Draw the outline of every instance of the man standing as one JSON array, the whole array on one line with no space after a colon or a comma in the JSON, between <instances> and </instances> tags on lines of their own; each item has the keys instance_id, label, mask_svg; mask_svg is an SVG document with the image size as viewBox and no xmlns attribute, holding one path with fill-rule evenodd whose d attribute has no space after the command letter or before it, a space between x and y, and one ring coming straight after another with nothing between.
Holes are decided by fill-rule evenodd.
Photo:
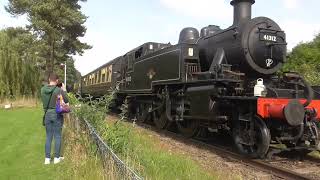
<instances>
[{"instance_id":1,"label":"man standing","mask_svg":"<svg viewBox=\"0 0 320 180\"><path fill-rule=\"evenodd\" d=\"M53 73L49 75L49 84L42 87L41 90L41 95L44 111L45 112L44 119L44 123L46 130L45 156L45 160L44 164L50 164L51 150L52 139L54 138L55 140L54 153L55 151L54 158L54 164L58 164L61 160L60 156L61 144L61 135L63 120L63 115L61 114L57 114L56 111L56 103L57 97L61 94L65 102L65 103L69 103L67 98L65 90L64 92L60 87L57 87L59 80L58 76Z\"/></svg>"}]
</instances>

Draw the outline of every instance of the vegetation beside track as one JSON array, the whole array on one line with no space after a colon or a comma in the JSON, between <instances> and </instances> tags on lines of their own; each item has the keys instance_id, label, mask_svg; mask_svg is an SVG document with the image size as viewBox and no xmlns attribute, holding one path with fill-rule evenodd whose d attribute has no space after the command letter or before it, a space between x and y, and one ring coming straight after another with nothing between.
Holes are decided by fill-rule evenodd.
<instances>
[{"instance_id":1,"label":"vegetation beside track","mask_svg":"<svg viewBox=\"0 0 320 180\"><path fill-rule=\"evenodd\" d=\"M90 99L88 104L82 104L79 108L74 111L75 115L81 118L88 120L97 130L108 145L113 149L115 153L131 167L144 177L148 179L220 179L223 173L215 172L209 172L205 169L201 168L201 166L190 158L184 155L173 152L161 147L160 143L156 139L151 137L147 133L142 133L135 128L134 124L123 122L120 118L115 119L111 117L106 117L106 107L110 102L110 95L92 102ZM77 103L75 99L71 97L71 102Z\"/></svg>"},{"instance_id":2,"label":"vegetation beside track","mask_svg":"<svg viewBox=\"0 0 320 180\"><path fill-rule=\"evenodd\" d=\"M63 130L65 143L64 152L65 160L58 164L44 165L44 154L45 132L41 122L43 113L40 107L36 108L22 108L6 110L0 108L0 143L2 147L0 150L0 179L8 179L12 180L17 179L30 179L34 180L41 179L64 179L68 180L73 179L103 179L104 177L103 168L99 159L93 150L96 149L89 142L86 135L77 134L67 127Z\"/></svg>"}]
</instances>

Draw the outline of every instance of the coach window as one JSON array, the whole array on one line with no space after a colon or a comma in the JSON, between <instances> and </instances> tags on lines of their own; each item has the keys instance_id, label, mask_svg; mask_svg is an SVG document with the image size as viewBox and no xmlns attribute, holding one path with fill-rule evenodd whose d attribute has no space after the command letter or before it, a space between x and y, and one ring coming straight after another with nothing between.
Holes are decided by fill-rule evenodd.
<instances>
[{"instance_id":1,"label":"coach window","mask_svg":"<svg viewBox=\"0 0 320 180\"><path fill-rule=\"evenodd\" d=\"M101 75L99 70L97 73L97 84L101 83L100 82L100 77Z\"/></svg>"},{"instance_id":2,"label":"coach window","mask_svg":"<svg viewBox=\"0 0 320 180\"><path fill-rule=\"evenodd\" d=\"M92 74L92 84L91 82L92 85L95 84L95 76L96 75Z\"/></svg>"},{"instance_id":3,"label":"coach window","mask_svg":"<svg viewBox=\"0 0 320 180\"><path fill-rule=\"evenodd\" d=\"M108 70L108 82L111 82L112 74L112 65L109 66L107 72Z\"/></svg>"},{"instance_id":4,"label":"coach window","mask_svg":"<svg viewBox=\"0 0 320 180\"><path fill-rule=\"evenodd\" d=\"M108 67L107 67L104 69L105 73L105 77L104 82L109 82L107 81L108 75L108 70L107 72Z\"/></svg>"},{"instance_id":5,"label":"coach window","mask_svg":"<svg viewBox=\"0 0 320 180\"><path fill-rule=\"evenodd\" d=\"M113 81L112 80L112 64L109 68L109 82Z\"/></svg>"},{"instance_id":6,"label":"coach window","mask_svg":"<svg viewBox=\"0 0 320 180\"><path fill-rule=\"evenodd\" d=\"M108 67L106 67L105 69L106 75L106 76L105 79L106 77L105 81L108 82L109 76Z\"/></svg>"},{"instance_id":7,"label":"coach window","mask_svg":"<svg viewBox=\"0 0 320 180\"><path fill-rule=\"evenodd\" d=\"M97 82L97 83L101 83L101 71L98 71L97 74L98 77L96 78L98 79Z\"/></svg>"},{"instance_id":8,"label":"coach window","mask_svg":"<svg viewBox=\"0 0 320 180\"><path fill-rule=\"evenodd\" d=\"M101 78L101 82L104 83L105 82L105 78L106 74L105 69L102 69L101 72L102 73Z\"/></svg>"},{"instance_id":9,"label":"coach window","mask_svg":"<svg viewBox=\"0 0 320 180\"><path fill-rule=\"evenodd\" d=\"M94 74L90 75L93 76L91 78L92 80L91 85L95 84L94 83Z\"/></svg>"}]
</instances>

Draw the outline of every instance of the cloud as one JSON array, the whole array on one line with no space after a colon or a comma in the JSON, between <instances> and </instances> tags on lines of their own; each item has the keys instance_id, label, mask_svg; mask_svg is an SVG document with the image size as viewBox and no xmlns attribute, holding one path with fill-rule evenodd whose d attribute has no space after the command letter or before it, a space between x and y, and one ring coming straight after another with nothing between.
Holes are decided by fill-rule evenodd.
<instances>
[{"instance_id":1,"label":"cloud","mask_svg":"<svg viewBox=\"0 0 320 180\"><path fill-rule=\"evenodd\" d=\"M305 42L312 41L317 34L320 33L320 23L316 23L314 24L302 22L302 21L289 20L281 23L280 24L282 28L286 33L286 37L288 44L288 50L291 50L293 47L302 42Z\"/></svg>"},{"instance_id":2,"label":"cloud","mask_svg":"<svg viewBox=\"0 0 320 180\"><path fill-rule=\"evenodd\" d=\"M296 9L298 6L300 2L300 0L283 0L284 6L285 8L290 9Z\"/></svg>"},{"instance_id":3,"label":"cloud","mask_svg":"<svg viewBox=\"0 0 320 180\"><path fill-rule=\"evenodd\" d=\"M220 19L224 20L229 19L232 17L232 13L233 9L228 2L227 4L225 0L160 0L160 1L165 7L173 10L184 15L189 16L200 18L209 18Z\"/></svg>"},{"instance_id":4,"label":"cloud","mask_svg":"<svg viewBox=\"0 0 320 180\"><path fill-rule=\"evenodd\" d=\"M106 43L104 42L108 42L108 41L107 37L103 36L103 33L98 32L88 31L86 34L85 38L81 38L80 40L89 44L93 46L92 49L86 50L83 55L84 56L80 56L78 55L74 56L75 60L75 65L76 69L80 71L82 75L86 74L107 62L112 59L117 55L120 55L113 51L117 48L112 47L108 46L112 44Z\"/></svg>"},{"instance_id":5,"label":"cloud","mask_svg":"<svg viewBox=\"0 0 320 180\"><path fill-rule=\"evenodd\" d=\"M124 41L119 41L118 36L107 36L108 32L104 32L104 30L92 29L92 28L87 31L85 38L80 38L81 41L93 46L92 49L86 50L82 56L77 55L73 56L75 60L75 66L77 70L81 72L82 76L92 71L102 65L114 59L119 56L123 55L127 52L131 50L132 48L137 46L137 44L133 44L136 42L130 42L124 43Z\"/></svg>"},{"instance_id":6,"label":"cloud","mask_svg":"<svg viewBox=\"0 0 320 180\"><path fill-rule=\"evenodd\" d=\"M0 12L0 29L6 28L9 27L13 27L24 26L28 24L27 17L26 15L16 17L12 17L10 14L4 12Z\"/></svg>"}]
</instances>

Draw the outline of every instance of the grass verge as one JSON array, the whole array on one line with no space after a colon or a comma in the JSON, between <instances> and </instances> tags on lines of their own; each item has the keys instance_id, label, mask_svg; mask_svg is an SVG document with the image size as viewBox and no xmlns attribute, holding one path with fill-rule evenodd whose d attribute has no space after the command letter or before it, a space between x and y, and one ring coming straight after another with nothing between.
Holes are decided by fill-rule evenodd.
<instances>
[{"instance_id":1,"label":"grass verge","mask_svg":"<svg viewBox=\"0 0 320 180\"><path fill-rule=\"evenodd\" d=\"M0 143L2 147L0 150L0 179L12 180L19 179L35 180L39 179L69 179L105 179L102 165L94 150L96 148L86 139L87 135L74 133L71 129L65 128L64 129L65 142L64 151L65 160L61 163L57 164L43 165L44 155L45 131L41 121L43 112L40 108L21 108L6 110L0 109Z\"/></svg>"},{"instance_id":2,"label":"grass verge","mask_svg":"<svg viewBox=\"0 0 320 180\"><path fill-rule=\"evenodd\" d=\"M199 164L190 158L178 153L166 151L168 150L161 147L159 140L152 138L147 134L137 130L132 124L117 120L115 121L108 121L108 123L100 124L98 128L101 135L110 146L121 158L141 175L147 179L199 179L203 180L210 179L217 179L221 177L221 173L209 172L201 168Z\"/></svg>"}]
</instances>

